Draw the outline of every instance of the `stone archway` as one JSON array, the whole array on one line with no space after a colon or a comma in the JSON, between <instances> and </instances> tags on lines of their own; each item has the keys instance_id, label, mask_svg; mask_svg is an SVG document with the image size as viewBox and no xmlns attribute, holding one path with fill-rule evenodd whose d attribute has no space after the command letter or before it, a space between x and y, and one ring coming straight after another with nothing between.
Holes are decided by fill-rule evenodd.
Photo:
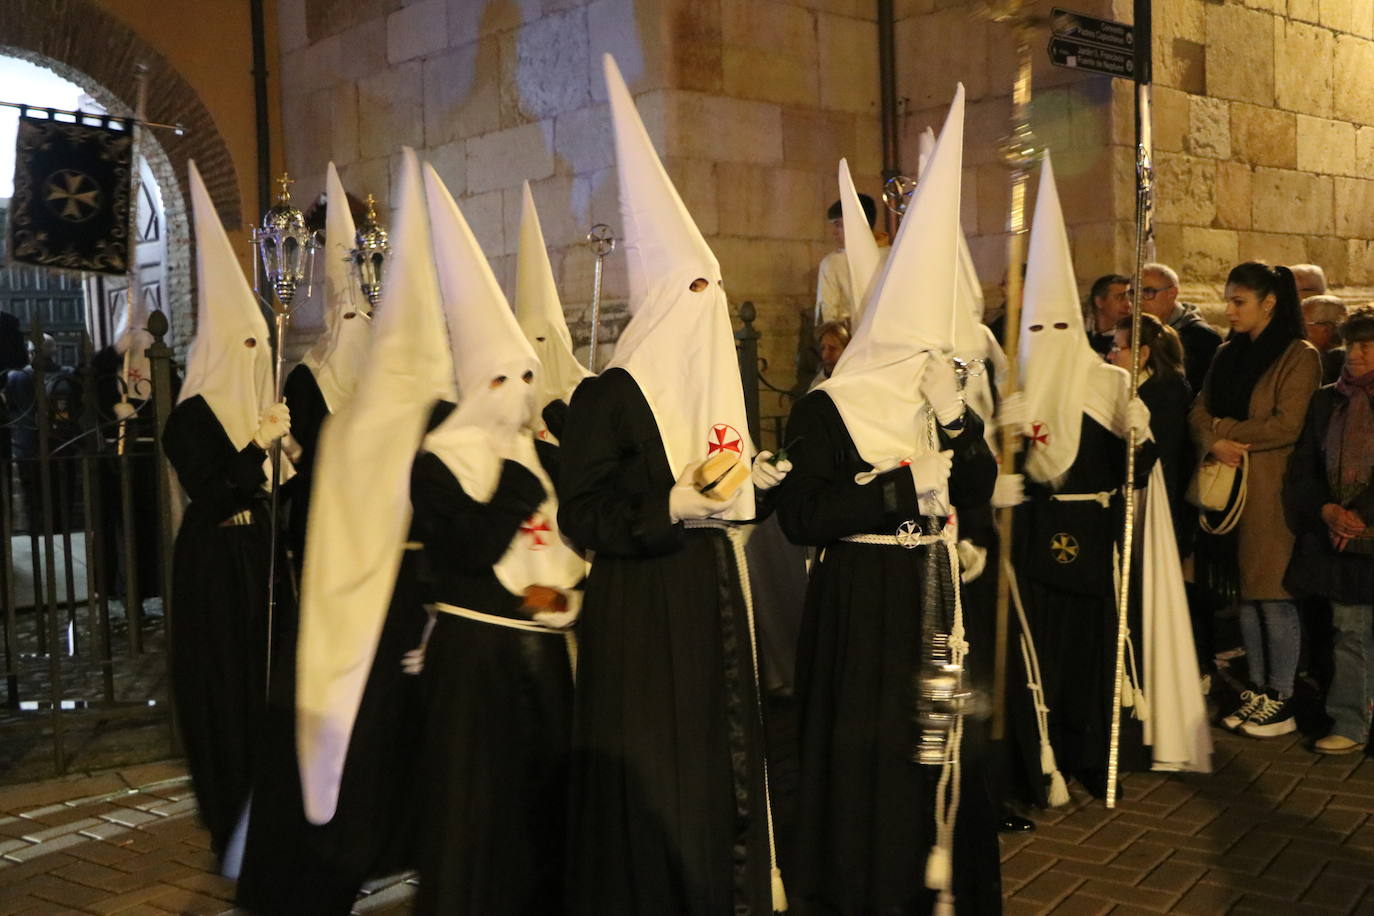
<instances>
[{"instance_id":1,"label":"stone archway","mask_svg":"<svg viewBox=\"0 0 1374 916\"><path fill-rule=\"evenodd\" d=\"M183 353L194 330L194 281L192 273L186 161L194 158L223 222L230 231L242 227L243 207L232 157L210 114L190 84L144 39L91 0L6 0L0 4L0 53L40 64L85 90L111 113L130 116L136 92L135 64L147 67L146 117L152 121L184 124L188 132L179 136L170 131L145 131L140 146L162 192L168 246L165 298L175 348Z\"/></svg>"}]
</instances>

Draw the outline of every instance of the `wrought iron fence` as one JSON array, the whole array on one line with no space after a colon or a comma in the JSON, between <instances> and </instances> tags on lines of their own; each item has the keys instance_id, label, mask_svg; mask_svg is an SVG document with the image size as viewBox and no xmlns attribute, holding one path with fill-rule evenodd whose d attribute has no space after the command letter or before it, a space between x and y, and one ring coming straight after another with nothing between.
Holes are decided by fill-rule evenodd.
<instances>
[{"instance_id":1,"label":"wrought iron fence","mask_svg":"<svg viewBox=\"0 0 1374 916\"><path fill-rule=\"evenodd\" d=\"M168 323L159 311L150 316L152 378L129 390L112 349L97 352L83 339L80 366L64 367L44 357L42 317L35 316L29 327L35 354L29 367L6 374L0 440L0 594L3 600L5 702L0 711L0 782L11 782L168 756L178 752L169 692L167 648L170 625L171 485L160 450L160 432L172 405L172 354L164 339Z\"/></svg>"}]
</instances>

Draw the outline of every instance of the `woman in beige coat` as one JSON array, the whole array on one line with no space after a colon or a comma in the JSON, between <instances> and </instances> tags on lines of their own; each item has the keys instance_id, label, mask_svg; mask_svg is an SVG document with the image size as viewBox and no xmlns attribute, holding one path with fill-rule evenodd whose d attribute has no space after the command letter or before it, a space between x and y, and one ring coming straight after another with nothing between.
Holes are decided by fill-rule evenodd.
<instances>
[{"instance_id":1,"label":"woman in beige coat","mask_svg":"<svg viewBox=\"0 0 1374 916\"><path fill-rule=\"evenodd\" d=\"M1250 463L1246 504L1236 532L1240 599L1240 621L1252 686L1242 693L1241 707L1222 720L1224 725L1254 737L1272 737L1296 730L1291 704L1301 633L1297 607L1281 583L1295 540L1282 511L1282 488L1286 464L1302 429L1308 405L1322 378L1319 353L1305 339L1305 324L1292 273L1285 267L1247 261L1232 269L1226 284L1226 314L1233 332L1219 349L1189 416L1192 433L1204 456L1236 468L1247 455Z\"/></svg>"}]
</instances>

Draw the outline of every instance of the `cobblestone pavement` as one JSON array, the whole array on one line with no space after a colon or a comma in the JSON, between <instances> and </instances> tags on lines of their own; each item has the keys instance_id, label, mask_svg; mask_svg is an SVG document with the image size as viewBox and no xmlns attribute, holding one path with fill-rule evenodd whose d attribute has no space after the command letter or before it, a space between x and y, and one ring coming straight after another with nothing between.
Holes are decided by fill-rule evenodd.
<instances>
[{"instance_id":1,"label":"cobblestone pavement","mask_svg":"<svg viewBox=\"0 0 1374 916\"><path fill-rule=\"evenodd\" d=\"M1300 734L1261 742L1218 732L1214 775L1131 774L1123 780L1125 796L1114 811L1077 793L1071 805L1039 816L1036 833L1003 837L1003 869L1007 916L1049 913L1130 916L1147 913L1218 914L1374 914L1374 760L1360 755L1323 758L1306 751ZM216 875L206 835L194 819L194 801L181 763L173 762L0 789L0 915L66 913L115 914L232 913L232 883ZM355 913L407 914L414 885L394 877L360 900Z\"/></svg>"}]
</instances>

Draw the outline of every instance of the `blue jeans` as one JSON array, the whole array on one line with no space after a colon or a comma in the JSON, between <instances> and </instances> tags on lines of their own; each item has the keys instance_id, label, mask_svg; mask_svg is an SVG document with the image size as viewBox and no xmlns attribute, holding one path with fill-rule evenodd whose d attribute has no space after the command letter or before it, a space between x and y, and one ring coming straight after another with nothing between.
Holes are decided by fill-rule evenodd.
<instances>
[{"instance_id":1,"label":"blue jeans","mask_svg":"<svg viewBox=\"0 0 1374 916\"><path fill-rule=\"evenodd\" d=\"M1241 602L1239 620L1251 681L1260 688L1265 688L1283 698L1292 697L1301 641L1301 629L1296 604L1287 600L1264 600Z\"/></svg>"},{"instance_id":2,"label":"blue jeans","mask_svg":"<svg viewBox=\"0 0 1374 916\"><path fill-rule=\"evenodd\" d=\"M1333 676L1326 702L1326 712L1334 721L1332 733L1362 743L1367 739L1374 710L1374 604L1343 604L1331 601L1334 634L1333 645Z\"/></svg>"}]
</instances>

